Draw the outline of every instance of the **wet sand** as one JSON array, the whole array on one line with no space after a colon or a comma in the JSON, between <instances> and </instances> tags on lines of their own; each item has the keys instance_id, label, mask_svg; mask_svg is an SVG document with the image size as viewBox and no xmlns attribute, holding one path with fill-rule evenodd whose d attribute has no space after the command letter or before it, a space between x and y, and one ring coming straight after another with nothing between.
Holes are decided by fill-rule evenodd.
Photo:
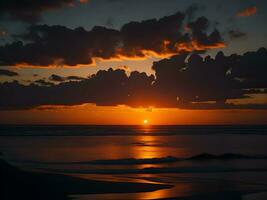
<instances>
[{"instance_id":1,"label":"wet sand","mask_svg":"<svg viewBox=\"0 0 267 200\"><path fill-rule=\"evenodd\" d=\"M73 177L64 175L32 172L23 171L17 168L12 166L6 162L0 159L0 173L1 177L0 181L0 185L2 185L0 189L1 199L6 200L24 199L31 200L62 200L69 199L68 195L94 194L117 193L126 193L149 192L161 189L164 189L172 187L171 185L158 184L140 183L117 182L101 181L90 180Z\"/></svg>"}]
</instances>

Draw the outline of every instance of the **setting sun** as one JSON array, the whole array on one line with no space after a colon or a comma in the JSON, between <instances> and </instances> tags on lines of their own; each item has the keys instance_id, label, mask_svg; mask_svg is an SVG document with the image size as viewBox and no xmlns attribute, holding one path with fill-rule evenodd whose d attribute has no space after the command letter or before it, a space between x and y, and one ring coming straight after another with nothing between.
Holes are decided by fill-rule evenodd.
<instances>
[{"instance_id":1,"label":"setting sun","mask_svg":"<svg viewBox=\"0 0 267 200\"><path fill-rule=\"evenodd\" d=\"M148 124L149 122L146 118L143 122L143 124Z\"/></svg>"}]
</instances>

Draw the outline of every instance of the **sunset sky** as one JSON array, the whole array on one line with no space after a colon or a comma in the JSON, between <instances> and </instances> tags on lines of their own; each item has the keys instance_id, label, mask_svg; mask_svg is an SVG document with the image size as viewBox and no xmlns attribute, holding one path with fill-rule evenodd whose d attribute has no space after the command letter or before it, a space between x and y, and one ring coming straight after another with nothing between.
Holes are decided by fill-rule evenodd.
<instances>
[{"instance_id":1,"label":"sunset sky","mask_svg":"<svg viewBox=\"0 0 267 200\"><path fill-rule=\"evenodd\" d=\"M143 124L145 119L150 124L267 124L267 42L266 38L267 0L262 0L96 0L55 0L51 1L33 0L22 0L17 2L12 0L3 0L0 5L0 123L5 124L117 124Z\"/></svg>"}]
</instances>

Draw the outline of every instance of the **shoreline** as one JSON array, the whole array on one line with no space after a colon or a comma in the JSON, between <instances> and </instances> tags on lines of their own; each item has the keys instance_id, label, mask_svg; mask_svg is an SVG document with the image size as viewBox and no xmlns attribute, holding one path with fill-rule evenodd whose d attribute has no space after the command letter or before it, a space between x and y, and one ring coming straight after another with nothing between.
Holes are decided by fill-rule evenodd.
<instances>
[{"instance_id":1,"label":"shoreline","mask_svg":"<svg viewBox=\"0 0 267 200\"><path fill-rule=\"evenodd\" d=\"M0 170L1 178L0 183L5 186L0 188L0 194L4 197L3 200L15 200L19 199L36 200L48 200L46 199L55 200L68 200L70 195L96 194L119 193L129 193L150 192L155 191L160 189L164 189L171 188L173 185L158 184L142 183L120 182L98 181L79 178L65 175L33 172L24 171L10 165L6 162L0 158Z\"/></svg>"}]
</instances>

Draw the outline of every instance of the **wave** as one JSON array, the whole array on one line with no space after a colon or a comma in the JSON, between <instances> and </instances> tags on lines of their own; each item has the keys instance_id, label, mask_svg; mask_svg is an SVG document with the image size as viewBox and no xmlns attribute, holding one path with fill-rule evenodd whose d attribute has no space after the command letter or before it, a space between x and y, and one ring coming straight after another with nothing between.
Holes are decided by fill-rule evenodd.
<instances>
[{"instance_id":1,"label":"wave","mask_svg":"<svg viewBox=\"0 0 267 200\"><path fill-rule=\"evenodd\" d=\"M226 160L247 159L267 159L267 156L254 156L238 154L228 153L223 154L219 155L210 154L206 153L201 153L203 154L198 154L194 156L186 158L179 158L170 156L166 157L158 158L147 158L143 159L129 158L125 159L105 160L97 160L85 162L75 162L65 163L68 164L81 164L100 165L128 165L149 164L155 164L172 163L182 161L199 161L220 160Z\"/></svg>"},{"instance_id":2,"label":"wave","mask_svg":"<svg viewBox=\"0 0 267 200\"><path fill-rule=\"evenodd\" d=\"M267 159L267 156L256 156L246 155L240 154L228 153L217 155L210 154L206 153L202 153L204 154L200 154L190 157L191 158L187 158L187 160L226 160L243 159Z\"/></svg>"},{"instance_id":3,"label":"wave","mask_svg":"<svg viewBox=\"0 0 267 200\"><path fill-rule=\"evenodd\" d=\"M170 156L158 158L149 158L139 159L133 158L119 159L97 160L90 161L72 162L50 162L28 161L23 161L21 162L28 163L49 164L65 164L72 165L70 164L87 165L130 165L151 164L157 164L172 163L184 161L211 161L216 160L220 161L237 160L250 160L263 159L261 160L267 159L267 156L251 155L236 154L232 153L228 153L217 155L205 153L201 153L203 154L199 154L189 157L183 158L179 158Z\"/></svg>"},{"instance_id":4,"label":"wave","mask_svg":"<svg viewBox=\"0 0 267 200\"><path fill-rule=\"evenodd\" d=\"M220 167L185 167L163 168L149 167L151 168L133 169L63 169L65 170L57 169L40 169L46 171L50 171L58 173L64 173L69 174L67 173L76 174L128 174L151 174L172 173L216 173L237 172L267 172L267 168L242 168Z\"/></svg>"},{"instance_id":5,"label":"wave","mask_svg":"<svg viewBox=\"0 0 267 200\"><path fill-rule=\"evenodd\" d=\"M124 159L106 160L97 160L86 162L70 162L73 164L83 164L100 165L130 165L147 164L157 164L168 163L177 162L181 160L181 159L175 157L167 156L169 157L155 158L148 158L142 159L130 158Z\"/></svg>"}]
</instances>

